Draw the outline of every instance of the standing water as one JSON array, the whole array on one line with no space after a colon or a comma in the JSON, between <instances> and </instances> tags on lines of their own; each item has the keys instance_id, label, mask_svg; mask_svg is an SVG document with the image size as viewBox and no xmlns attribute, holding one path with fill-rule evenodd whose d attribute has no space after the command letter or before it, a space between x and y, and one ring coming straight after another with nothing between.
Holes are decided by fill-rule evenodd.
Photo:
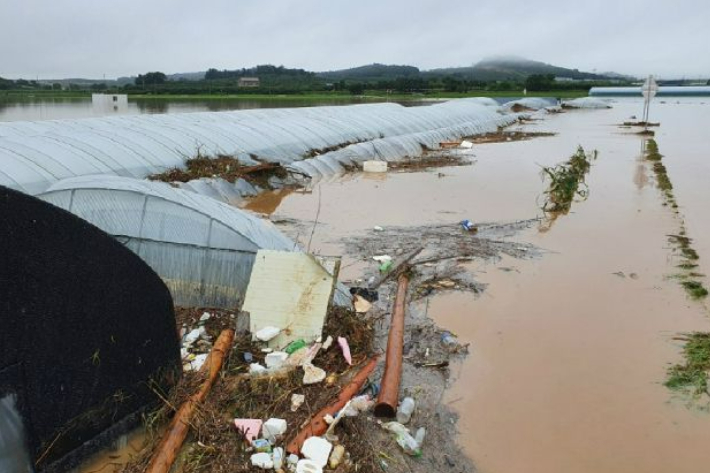
<instances>
[{"instance_id":1,"label":"standing water","mask_svg":"<svg viewBox=\"0 0 710 473\"><path fill-rule=\"evenodd\" d=\"M375 179L362 174L320 184L313 192L281 195L267 206L279 216L312 221L319 208L319 225L310 247L325 254L342 252L341 237L367 233L373 226L447 224L467 218L477 222L508 221L538 216L544 184L540 176L541 167L565 162L579 146L599 152L586 179L590 190L588 200L574 203L569 214L516 235L515 239L544 249L542 257L527 260L509 259L471 264L469 269L488 287L480 296L459 292L436 295L424 302L435 321L471 345L471 354L452 371L455 379L445 401L460 414L459 441L483 473L558 473L698 472L710 465L710 414L700 407L710 399L692 403L663 386L668 366L680 361L681 342L673 339L680 332L710 329L706 306L689 299L674 277L679 260L667 239L684 224L700 256L700 273L710 269L704 259L710 257L710 221L705 215L710 189L706 184L710 169L703 137L710 124L710 107L699 100L678 101L654 102L650 119L661 122L655 136L679 204L678 213L666 205L655 183L652 167L643 158L643 137L618 125L641 112L641 100L618 101L611 110L572 111L526 125L527 130L556 132L555 136L526 141L475 145L476 164L416 173L394 173ZM358 277L358 265L344 261L344 277Z\"/></svg>"}]
</instances>

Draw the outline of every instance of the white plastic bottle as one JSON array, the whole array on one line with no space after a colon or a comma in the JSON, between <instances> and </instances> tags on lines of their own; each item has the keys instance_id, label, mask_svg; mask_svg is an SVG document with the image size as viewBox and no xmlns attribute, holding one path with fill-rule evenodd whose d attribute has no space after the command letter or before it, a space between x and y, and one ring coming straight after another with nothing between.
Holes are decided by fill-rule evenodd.
<instances>
[{"instance_id":1,"label":"white plastic bottle","mask_svg":"<svg viewBox=\"0 0 710 473\"><path fill-rule=\"evenodd\" d=\"M410 397L406 397L400 404L397 411L396 416L398 422L402 424L407 424L410 420L412 416L413 412L415 408L415 401Z\"/></svg>"}]
</instances>

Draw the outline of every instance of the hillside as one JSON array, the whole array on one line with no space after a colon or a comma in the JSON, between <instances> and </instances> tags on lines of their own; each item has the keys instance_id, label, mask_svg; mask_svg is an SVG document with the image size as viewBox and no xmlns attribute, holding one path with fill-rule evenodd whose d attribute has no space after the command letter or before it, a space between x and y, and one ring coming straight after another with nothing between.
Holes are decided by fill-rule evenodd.
<instances>
[{"instance_id":1,"label":"hillside","mask_svg":"<svg viewBox=\"0 0 710 473\"><path fill-rule=\"evenodd\" d=\"M471 67L459 67L435 69L426 71L425 75L431 77L453 76L462 79L484 81L516 80L520 81L531 75L538 74L551 74L557 77L565 77L580 80L602 80L608 78L607 76L551 65L543 62L514 57L495 57L485 59Z\"/></svg>"},{"instance_id":2,"label":"hillside","mask_svg":"<svg viewBox=\"0 0 710 473\"><path fill-rule=\"evenodd\" d=\"M409 77L419 77L420 71L417 67L404 65L387 65L375 63L370 65L361 66L348 69L322 72L316 74L326 80L334 82L342 80L346 80L364 82L374 82L384 80L391 80L396 78Z\"/></svg>"}]
</instances>

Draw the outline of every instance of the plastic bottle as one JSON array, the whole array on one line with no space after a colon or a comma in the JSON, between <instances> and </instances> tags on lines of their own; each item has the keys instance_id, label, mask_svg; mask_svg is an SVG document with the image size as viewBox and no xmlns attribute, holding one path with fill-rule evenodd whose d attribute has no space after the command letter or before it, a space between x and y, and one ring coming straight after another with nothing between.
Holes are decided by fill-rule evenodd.
<instances>
[{"instance_id":1,"label":"plastic bottle","mask_svg":"<svg viewBox=\"0 0 710 473\"><path fill-rule=\"evenodd\" d=\"M345 449L342 445L338 445L334 447L334 448L330 456L329 461L329 465L331 469L335 469L339 466L343 459L345 454Z\"/></svg>"},{"instance_id":2,"label":"plastic bottle","mask_svg":"<svg viewBox=\"0 0 710 473\"><path fill-rule=\"evenodd\" d=\"M441 340L443 344L448 346L455 345L457 342L456 337L446 330L445 332L443 332L441 336Z\"/></svg>"},{"instance_id":3,"label":"plastic bottle","mask_svg":"<svg viewBox=\"0 0 710 473\"><path fill-rule=\"evenodd\" d=\"M420 427L417 431L414 437L420 449L421 449L426 433L426 429L424 427Z\"/></svg>"},{"instance_id":4,"label":"plastic bottle","mask_svg":"<svg viewBox=\"0 0 710 473\"><path fill-rule=\"evenodd\" d=\"M391 269L392 265L392 261L390 260L384 262L380 265L379 270L380 272L385 273L389 271Z\"/></svg>"},{"instance_id":5,"label":"plastic bottle","mask_svg":"<svg viewBox=\"0 0 710 473\"><path fill-rule=\"evenodd\" d=\"M396 440L405 453L412 456L418 457L422 454L420 446L416 439L412 437L407 428L399 422L389 422L383 425L384 428L392 432L396 435ZM417 433L423 440L423 434Z\"/></svg>"},{"instance_id":6,"label":"plastic bottle","mask_svg":"<svg viewBox=\"0 0 710 473\"><path fill-rule=\"evenodd\" d=\"M406 397L399 405L396 415L397 421L402 424L407 424L410 420L415 407L415 401L410 397Z\"/></svg>"},{"instance_id":7,"label":"plastic bottle","mask_svg":"<svg viewBox=\"0 0 710 473\"><path fill-rule=\"evenodd\" d=\"M284 350L284 351L290 355L297 351L306 346L306 342L302 339L298 339L290 343Z\"/></svg>"}]
</instances>

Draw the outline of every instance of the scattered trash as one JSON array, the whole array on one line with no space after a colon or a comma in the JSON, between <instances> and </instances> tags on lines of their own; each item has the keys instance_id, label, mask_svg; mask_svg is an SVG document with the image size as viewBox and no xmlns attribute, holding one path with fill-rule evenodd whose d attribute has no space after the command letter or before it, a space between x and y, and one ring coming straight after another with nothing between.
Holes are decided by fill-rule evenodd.
<instances>
[{"instance_id":1,"label":"scattered trash","mask_svg":"<svg viewBox=\"0 0 710 473\"><path fill-rule=\"evenodd\" d=\"M254 375L262 374L263 373L267 371L267 368L263 366L258 363L254 363L250 364L249 374Z\"/></svg>"},{"instance_id":2,"label":"scattered trash","mask_svg":"<svg viewBox=\"0 0 710 473\"><path fill-rule=\"evenodd\" d=\"M304 459L303 460L299 460L296 466L296 473L322 473L323 471L322 467L310 460Z\"/></svg>"},{"instance_id":3,"label":"scattered trash","mask_svg":"<svg viewBox=\"0 0 710 473\"><path fill-rule=\"evenodd\" d=\"M252 363L253 361L253 355L249 352L244 352L243 354L243 358L246 363Z\"/></svg>"},{"instance_id":4,"label":"scattered trash","mask_svg":"<svg viewBox=\"0 0 710 473\"><path fill-rule=\"evenodd\" d=\"M188 363L182 367L184 371L199 371L206 360L209 354L205 353L206 354L200 354L192 356Z\"/></svg>"},{"instance_id":5,"label":"scattered trash","mask_svg":"<svg viewBox=\"0 0 710 473\"><path fill-rule=\"evenodd\" d=\"M343 337L338 337L337 341L341 348L343 353L343 355L349 365L352 366L352 358L350 349L349 345L347 341L348 340Z\"/></svg>"},{"instance_id":6,"label":"scattered trash","mask_svg":"<svg viewBox=\"0 0 710 473\"><path fill-rule=\"evenodd\" d=\"M387 162L383 161L370 160L363 163L363 171L373 173L383 173L387 172L388 167Z\"/></svg>"},{"instance_id":7,"label":"scattered trash","mask_svg":"<svg viewBox=\"0 0 710 473\"><path fill-rule=\"evenodd\" d=\"M322 369L309 363L302 366L304 370L303 384L306 385L315 384L320 382L324 380L326 376L326 372Z\"/></svg>"},{"instance_id":8,"label":"scattered trash","mask_svg":"<svg viewBox=\"0 0 710 473\"><path fill-rule=\"evenodd\" d=\"M373 229L375 231L380 232L384 231L384 228L380 226L374 226Z\"/></svg>"},{"instance_id":9,"label":"scattered trash","mask_svg":"<svg viewBox=\"0 0 710 473\"><path fill-rule=\"evenodd\" d=\"M450 346L455 345L457 344L457 340L455 336L449 332L448 331L444 331L441 335L441 340L444 345Z\"/></svg>"},{"instance_id":10,"label":"scattered trash","mask_svg":"<svg viewBox=\"0 0 710 473\"><path fill-rule=\"evenodd\" d=\"M376 302L379 298L379 294L377 290L361 287L350 287L350 294L360 296L369 302Z\"/></svg>"},{"instance_id":11,"label":"scattered trash","mask_svg":"<svg viewBox=\"0 0 710 473\"><path fill-rule=\"evenodd\" d=\"M354 296L353 306L357 313L366 313L372 308L372 304L363 297L359 295Z\"/></svg>"},{"instance_id":12,"label":"scattered trash","mask_svg":"<svg viewBox=\"0 0 710 473\"><path fill-rule=\"evenodd\" d=\"M326 339L322 346L323 350L328 350L332 344L333 342L333 337L329 335Z\"/></svg>"},{"instance_id":13,"label":"scattered trash","mask_svg":"<svg viewBox=\"0 0 710 473\"><path fill-rule=\"evenodd\" d=\"M263 453L256 453L251 456L251 462L252 466L263 469L274 469L274 464L270 454L262 452Z\"/></svg>"},{"instance_id":14,"label":"scattered trash","mask_svg":"<svg viewBox=\"0 0 710 473\"><path fill-rule=\"evenodd\" d=\"M302 339L297 339L299 340L292 341L284 350L286 353L290 355L299 350L302 348L306 347L306 342Z\"/></svg>"},{"instance_id":15,"label":"scattered trash","mask_svg":"<svg viewBox=\"0 0 710 473\"><path fill-rule=\"evenodd\" d=\"M380 263L384 263L392 260L392 257L388 255L375 255L377 256L373 256L372 259Z\"/></svg>"},{"instance_id":16,"label":"scattered trash","mask_svg":"<svg viewBox=\"0 0 710 473\"><path fill-rule=\"evenodd\" d=\"M262 428L263 434L263 438L273 443L281 436L286 432L287 428L287 424L286 420L277 418L270 418L264 423Z\"/></svg>"},{"instance_id":17,"label":"scattered trash","mask_svg":"<svg viewBox=\"0 0 710 473\"><path fill-rule=\"evenodd\" d=\"M278 328L273 326L267 326L255 332L255 338L261 341L267 342L278 336L281 331L282 330Z\"/></svg>"},{"instance_id":18,"label":"scattered trash","mask_svg":"<svg viewBox=\"0 0 710 473\"><path fill-rule=\"evenodd\" d=\"M263 348L260 350L261 352L267 354L275 351L271 348L266 347L268 348Z\"/></svg>"},{"instance_id":19,"label":"scattered trash","mask_svg":"<svg viewBox=\"0 0 710 473\"><path fill-rule=\"evenodd\" d=\"M272 456L273 466L275 470L279 470L283 465L284 455L284 449L281 447L275 447L272 453Z\"/></svg>"},{"instance_id":20,"label":"scattered trash","mask_svg":"<svg viewBox=\"0 0 710 473\"><path fill-rule=\"evenodd\" d=\"M336 469L340 464L343 460L345 455L345 448L341 445L336 445L333 450L330 456L328 464L331 469Z\"/></svg>"},{"instance_id":21,"label":"scattered trash","mask_svg":"<svg viewBox=\"0 0 710 473\"><path fill-rule=\"evenodd\" d=\"M342 410L345 416L354 417L358 415L362 412L365 412L369 410L374 406L374 402L370 396L366 394L352 398L351 401Z\"/></svg>"},{"instance_id":22,"label":"scattered trash","mask_svg":"<svg viewBox=\"0 0 710 473\"><path fill-rule=\"evenodd\" d=\"M331 415L341 410L360 390L376 367L377 363L377 357L374 357L362 368L342 390L336 402L324 408L312 417L310 423L306 425L290 443L287 447L287 452L298 455L305 440L311 436L324 434L327 430L327 426L323 419L327 415Z\"/></svg>"},{"instance_id":23,"label":"scattered trash","mask_svg":"<svg viewBox=\"0 0 710 473\"><path fill-rule=\"evenodd\" d=\"M237 430L241 431L247 441L251 443L259 436L263 422L259 419L234 419L234 423L237 429Z\"/></svg>"},{"instance_id":24,"label":"scattered trash","mask_svg":"<svg viewBox=\"0 0 710 473\"><path fill-rule=\"evenodd\" d=\"M307 253L269 250L258 250L244 300L243 309L250 313L250 326L252 333L258 333L266 327L289 327L275 336L268 339L270 347L283 347L298 339L313 340L321 335L328 307L340 267L340 258L317 258Z\"/></svg>"},{"instance_id":25,"label":"scattered trash","mask_svg":"<svg viewBox=\"0 0 710 473\"><path fill-rule=\"evenodd\" d=\"M289 354L285 352L280 352L276 352L268 353L265 358L265 363L268 369L281 367L284 363L287 358L288 358Z\"/></svg>"},{"instance_id":26,"label":"scattered trash","mask_svg":"<svg viewBox=\"0 0 710 473\"><path fill-rule=\"evenodd\" d=\"M327 440L323 438L314 436L307 439L302 445L301 452L304 457L322 468L327 464L333 445Z\"/></svg>"},{"instance_id":27,"label":"scattered trash","mask_svg":"<svg viewBox=\"0 0 710 473\"><path fill-rule=\"evenodd\" d=\"M293 394L291 397L291 410L292 412L296 412L305 401L305 395L301 394Z\"/></svg>"},{"instance_id":28,"label":"scattered trash","mask_svg":"<svg viewBox=\"0 0 710 473\"><path fill-rule=\"evenodd\" d=\"M211 318L211 314L207 312L204 312L198 321L198 325L205 325L207 321Z\"/></svg>"},{"instance_id":29,"label":"scattered trash","mask_svg":"<svg viewBox=\"0 0 710 473\"><path fill-rule=\"evenodd\" d=\"M406 454L417 457L422 456L421 446L417 438L423 442L425 431L423 428L419 429L416 434L416 438L411 436L409 429L400 423L398 422L390 422L383 424L383 428L395 434L397 442Z\"/></svg>"},{"instance_id":30,"label":"scattered trash","mask_svg":"<svg viewBox=\"0 0 710 473\"><path fill-rule=\"evenodd\" d=\"M465 149L469 149L473 148L473 142L467 140L463 140L460 145L460 147Z\"/></svg>"},{"instance_id":31,"label":"scattered trash","mask_svg":"<svg viewBox=\"0 0 710 473\"><path fill-rule=\"evenodd\" d=\"M464 219L460 223L462 227L465 231L473 232L477 232L477 228L473 222L468 219Z\"/></svg>"},{"instance_id":32,"label":"scattered trash","mask_svg":"<svg viewBox=\"0 0 710 473\"><path fill-rule=\"evenodd\" d=\"M184 340L184 345L187 347L191 346L195 342L202 337L206 335L205 327L200 327L195 329L194 329L185 335Z\"/></svg>"},{"instance_id":33,"label":"scattered trash","mask_svg":"<svg viewBox=\"0 0 710 473\"><path fill-rule=\"evenodd\" d=\"M392 267L392 261L390 260L388 260L384 262L379 266L379 271L382 273L387 273Z\"/></svg>"},{"instance_id":34,"label":"scattered trash","mask_svg":"<svg viewBox=\"0 0 710 473\"><path fill-rule=\"evenodd\" d=\"M415 407L415 401L410 397L406 397L400 404L397 411L396 417L398 422L402 424L407 424L410 420Z\"/></svg>"},{"instance_id":35,"label":"scattered trash","mask_svg":"<svg viewBox=\"0 0 710 473\"><path fill-rule=\"evenodd\" d=\"M257 452L270 453L272 449L271 443L266 439L260 438L262 439L256 439L251 442L253 449Z\"/></svg>"}]
</instances>

